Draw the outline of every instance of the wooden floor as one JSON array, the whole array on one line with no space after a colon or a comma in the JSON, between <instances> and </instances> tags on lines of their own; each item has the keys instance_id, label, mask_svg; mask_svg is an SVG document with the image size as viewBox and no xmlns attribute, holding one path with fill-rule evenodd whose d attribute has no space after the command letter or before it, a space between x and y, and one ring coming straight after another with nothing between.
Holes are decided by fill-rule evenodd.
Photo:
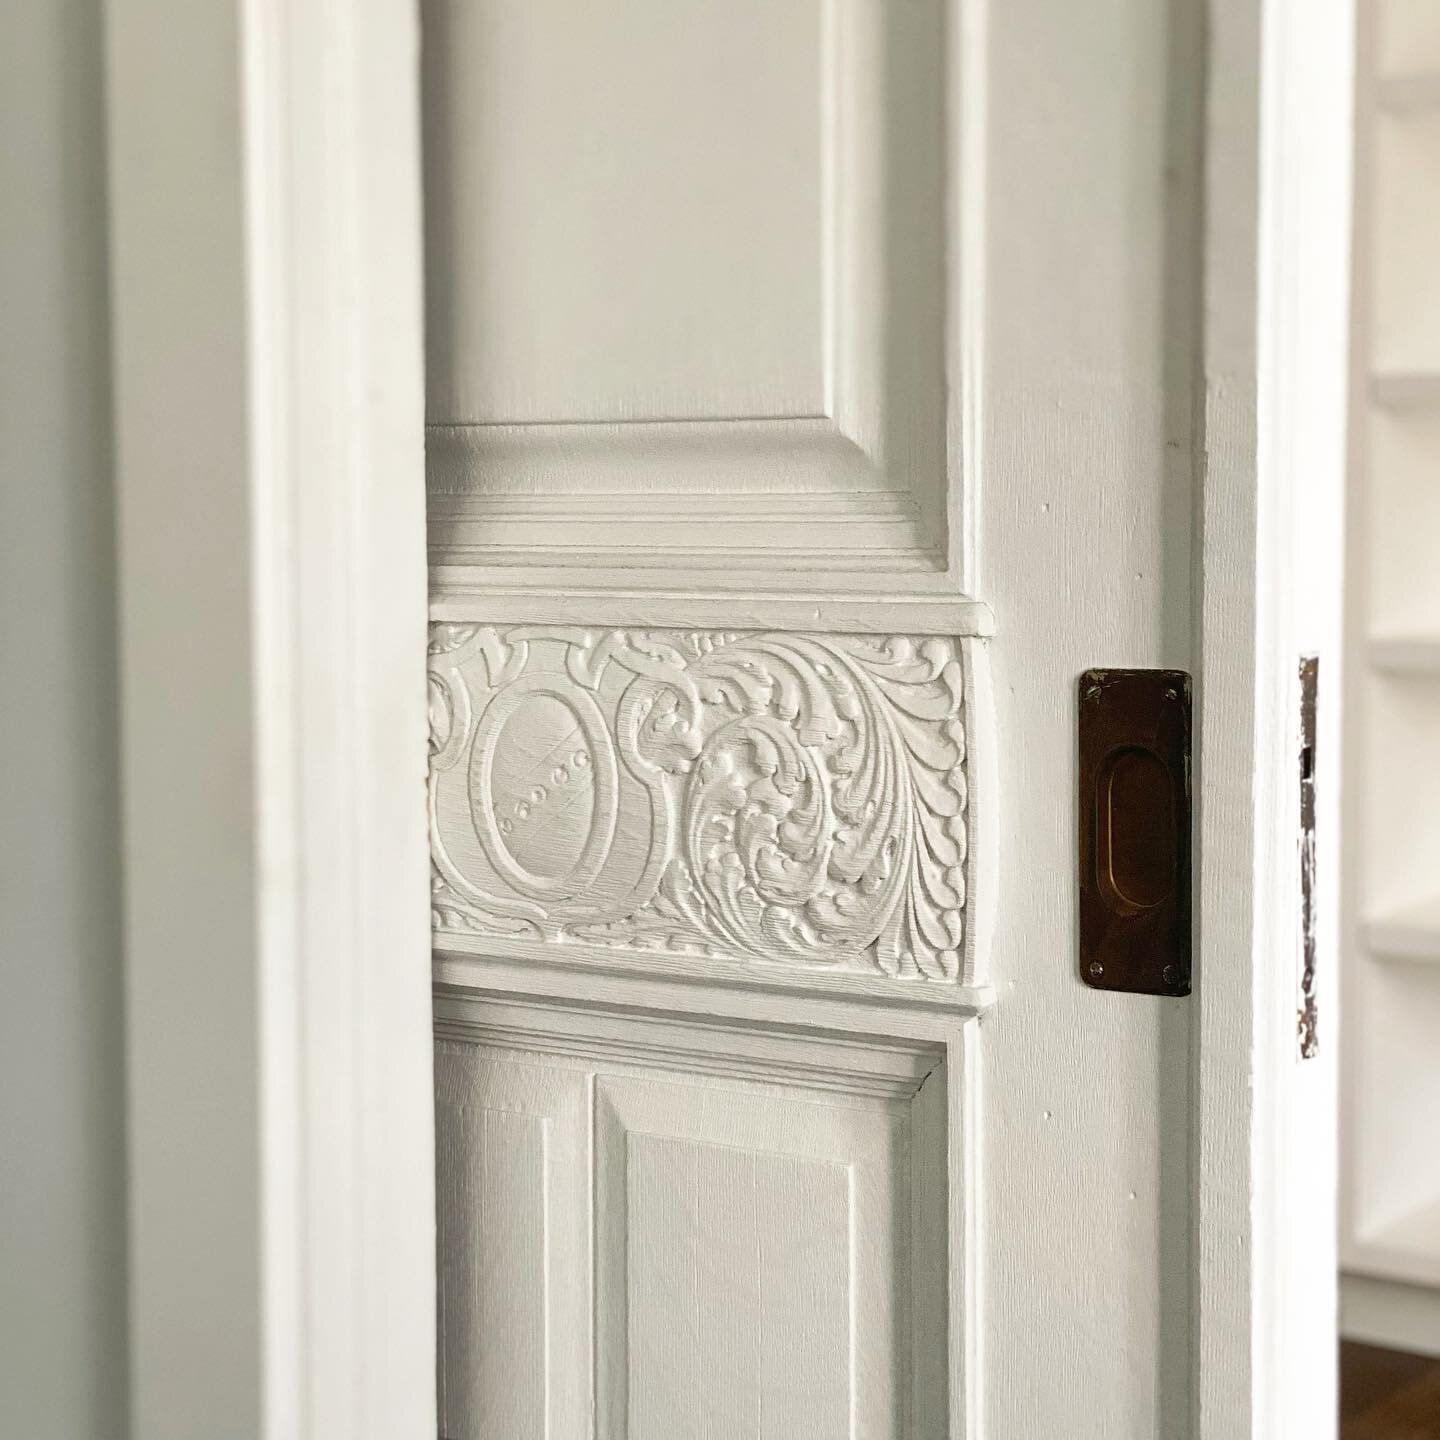
<instances>
[{"instance_id":1,"label":"wooden floor","mask_svg":"<svg viewBox=\"0 0 1440 1440\"><path fill-rule=\"evenodd\" d=\"M1342 1342L1340 1361L1340 1440L1440 1440L1440 1359L1410 1355L1351 1342Z\"/></svg>"}]
</instances>

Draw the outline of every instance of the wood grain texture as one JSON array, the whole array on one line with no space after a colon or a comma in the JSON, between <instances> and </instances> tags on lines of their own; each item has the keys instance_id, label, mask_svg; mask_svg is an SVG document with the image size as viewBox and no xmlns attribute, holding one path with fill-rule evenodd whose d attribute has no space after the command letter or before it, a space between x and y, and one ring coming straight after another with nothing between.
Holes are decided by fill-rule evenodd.
<instances>
[{"instance_id":1,"label":"wood grain texture","mask_svg":"<svg viewBox=\"0 0 1440 1440\"><path fill-rule=\"evenodd\" d=\"M542 1440L548 1430L549 1350L548 1320L554 1300L549 1259L549 1126L545 1118L465 1106L440 1108L437 1117L438 1172L447 1177L447 1192L439 1197L439 1331L445 1340L438 1364L441 1435L478 1440ZM528 1197L528 1204L513 1203L517 1191Z\"/></svg>"},{"instance_id":2,"label":"wood grain texture","mask_svg":"<svg viewBox=\"0 0 1440 1440\"><path fill-rule=\"evenodd\" d=\"M448 1440L544 1436L573 1440L595 1433L610 1440L691 1436L726 1440L937 1439L946 1432L947 1290L932 1275L946 1248L949 1178L943 1050L932 1043L855 1037L813 1037L802 1032L465 994L443 1002L437 1059L441 1284L441 1434ZM590 1300L590 1246L597 1288Z\"/></svg>"},{"instance_id":3,"label":"wood grain texture","mask_svg":"<svg viewBox=\"0 0 1440 1440\"><path fill-rule=\"evenodd\" d=\"M846 1165L641 1134L626 1137L626 1349L629 1440L666 1440L677 1433L720 1440L752 1433L763 1440L850 1434L853 1362L850 1173Z\"/></svg>"},{"instance_id":4,"label":"wood grain texture","mask_svg":"<svg viewBox=\"0 0 1440 1440\"><path fill-rule=\"evenodd\" d=\"M741 1437L912 1436L911 1350L943 1343L944 1326L937 1314L928 1315L923 1339L913 1334L913 1267L940 1237L913 1248L909 1229L911 1104L895 1101L857 1105L818 1105L802 1091L743 1091L665 1076L611 1076L597 1080L597 1243L600 1436L613 1440L638 1432L654 1437L696 1433L697 1400L714 1381L698 1348L700 1330L719 1321L719 1296L701 1291L695 1278L720 1213L747 1206L755 1238L742 1262L754 1274L753 1309L741 1343L755 1351ZM667 1327L694 1327L693 1338L661 1337L654 1327L661 1318ZM933 1131L913 1143L935 1144ZM665 1292L665 1275L680 1288Z\"/></svg>"},{"instance_id":5,"label":"wood grain texture","mask_svg":"<svg viewBox=\"0 0 1440 1440\"><path fill-rule=\"evenodd\" d=\"M442 1040L436 1050L438 1389L441 1440L574 1440L589 1434L590 1386L588 1367L576 1360L589 1354L592 1341L589 1206L591 1088L585 1072L535 1063L519 1064L468 1044Z\"/></svg>"},{"instance_id":6,"label":"wood grain texture","mask_svg":"<svg viewBox=\"0 0 1440 1440\"><path fill-rule=\"evenodd\" d=\"M982 453L975 591L993 604L998 884L991 955L998 1000L980 1035L985 1081L980 1101L986 1200L978 1244L984 1259L982 1373L984 1433L996 1440L1062 1435L1072 1440L1175 1440L1192 1435L1191 1003L1088 992L1076 972L1075 680L1097 663L1194 670L1191 599L1198 222L1199 106L1204 5L1010 0L984 7L984 73L990 110L980 140L986 159Z\"/></svg>"}]
</instances>

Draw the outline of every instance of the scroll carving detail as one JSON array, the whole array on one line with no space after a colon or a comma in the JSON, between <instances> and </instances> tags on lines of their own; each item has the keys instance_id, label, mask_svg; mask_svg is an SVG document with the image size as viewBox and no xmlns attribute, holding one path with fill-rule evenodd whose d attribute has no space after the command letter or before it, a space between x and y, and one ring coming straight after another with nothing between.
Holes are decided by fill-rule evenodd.
<instances>
[{"instance_id":1,"label":"scroll carving detail","mask_svg":"<svg viewBox=\"0 0 1440 1440\"><path fill-rule=\"evenodd\" d=\"M955 642L945 638L435 625L430 646L433 915L436 930L870 973L902 979L953 983L962 979L966 791L961 668Z\"/></svg>"}]
</instances>

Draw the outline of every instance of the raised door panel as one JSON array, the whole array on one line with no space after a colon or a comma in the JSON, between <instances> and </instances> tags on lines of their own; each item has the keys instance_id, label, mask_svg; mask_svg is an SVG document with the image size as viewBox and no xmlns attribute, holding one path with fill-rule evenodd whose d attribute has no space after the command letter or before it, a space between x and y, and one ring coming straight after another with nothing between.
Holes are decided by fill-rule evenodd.
<instances>
[{"instance_id":1,"label":"raised door panel","mask_svg":"<svg viewBox=\"0 0 1440 1440\"><path fill-rule=\"evenodd\" d=\"M943 1144L943 1133L912 1134L912 1101L834 1102L783 1090L706 1084L681 1076L597 1079L597 1332L600 1434L606 1440L655 1440L679 1434L723 1440L834 1440L841 1436L892 1437L927 1435L940 1398L920 1388L919 1350L943 1343L943 1312L916 1323L929 1294L913 1285L914 1255L938 1262L944 1239L928 1232L918 1252L913 1232L911 1146Z\"/></svg>"},{"instance_id":2,"label":"raised door panel","mask_svg":"<svg viewBox=\"0 0 1440 1440\"><path fill-rule=\"evenodd\" d=\"M618 1315L609 1339L623 1355L629 1440L685 1434L706 1440L753 1434L765 1440L835 1436L848 1434L853 1393L852 1258L852 1169L846 1164L640 1133L624 1138L624 1332Z\"/></svg>"},{"instance_id":3,"label":"raised door panel","mask_svg":"<svg viewBox=\"0 0 1440 1440\"><path fill-rule=\"evenodd\" d=\"M946 88L943 0L725 0L602 0L580 8L561 0L425 0L428 436L432 539L444 563L733 567L783 552L792 566L943 570L947 457L945 282Z\"/></svg>"}]
</instances>

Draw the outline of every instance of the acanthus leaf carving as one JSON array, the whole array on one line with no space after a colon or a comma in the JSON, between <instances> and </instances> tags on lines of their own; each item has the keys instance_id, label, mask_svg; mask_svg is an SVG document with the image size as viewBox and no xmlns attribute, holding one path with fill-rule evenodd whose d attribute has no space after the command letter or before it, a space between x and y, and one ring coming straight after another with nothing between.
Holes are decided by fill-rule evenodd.
<instances>
[{"instance_id":1,"label":"acanthus leaf carving","mask_svg":"<svg viewBox=\"0 0 1440 1440\"><path fill-rule=\"evenodd\" d=\"M458 639L453 625L432 649L432 820L438 929L785 965L865 972L905 980L956 982L961 978L966 848L962 672L954 640L935 637L472 626Z\"/></svg>"}]
</instances>

